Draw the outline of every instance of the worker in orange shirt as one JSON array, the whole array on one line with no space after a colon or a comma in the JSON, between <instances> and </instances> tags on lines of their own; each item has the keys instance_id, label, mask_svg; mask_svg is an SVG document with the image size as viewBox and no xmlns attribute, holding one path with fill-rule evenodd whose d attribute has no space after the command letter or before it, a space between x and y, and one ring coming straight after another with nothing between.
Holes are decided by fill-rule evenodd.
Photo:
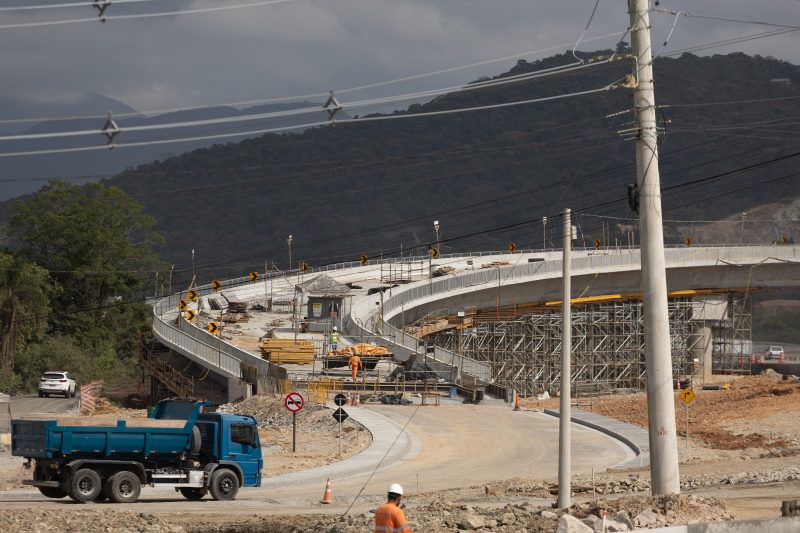
<instances>
[{"instance_id":1,"label":"worker in orange shirt","mask_svg":"<svg viewBox=\"0 0 800 533\"><path fill-rule=\"evenodd\" d=\"M410 527L400 506L400 502L403 495L403 488L397 483L390 485L388 492L387 502L379 507L375 513L375 533L411 533Z\"/></svg>"},{"instance_id":2,"label":"worker in orange shirt","mask_svg":"<svg viewBox=\"0 0 800 533\"><path fill-rule=\"evenodd\" d=\"M349 358L348 365L351 369L352 377L354 384L357 380L358 370L363 367L360 357L356 353Z\"/></svg>"}]
</instances>

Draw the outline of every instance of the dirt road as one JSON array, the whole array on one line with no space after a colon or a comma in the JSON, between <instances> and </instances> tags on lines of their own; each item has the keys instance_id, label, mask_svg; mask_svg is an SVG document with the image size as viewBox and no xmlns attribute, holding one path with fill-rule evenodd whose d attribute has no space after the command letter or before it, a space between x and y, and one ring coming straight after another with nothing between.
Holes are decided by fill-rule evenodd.
<instances>
[{"instance_id":1,"label":"dirt road","mask_svg":"<svg viewBox=\"0 0 800 533\"><path fill-rule=\"evenodd\" d=\"M514 412L506 405L444 406L437 407L387 406L370 407L414 434L418 446L407 460L376 473L368 483L369 472L360 473L349 479L333 479L334 504L326 507L319 504L324 488L324 480L295 481L291 474L277 478L279 488L243 490L236 502L186 501L172 491L147 489L142 492L142 501L124 508L166 516L187 513L198 513L198 519L207 520L210 514L220 519L244 513L251 514L334 512L344 510L364 487L363 495L358 499L354 509L367 510L384 496L386 486L392 482L401 482L412 493L464 487L520 476L542 479L553 479L557 476L558 420L541 413ZM626 460L630 454L621 444L600 433L579 427L573 427L573 467L575 472L589 472L593 467L598 471ZM15 492L3 495L0 508L76 508L70 500L47 500L36 493L20 494Z\"/></svg>"}]
</instances>

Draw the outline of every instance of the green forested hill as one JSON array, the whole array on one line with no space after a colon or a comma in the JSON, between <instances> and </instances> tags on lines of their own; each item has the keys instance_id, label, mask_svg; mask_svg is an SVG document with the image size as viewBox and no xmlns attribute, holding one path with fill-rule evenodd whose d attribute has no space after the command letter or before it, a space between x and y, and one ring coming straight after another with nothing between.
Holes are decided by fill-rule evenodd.
<instances>
[{"instance_id":1,"label":"green forested hill","mask_svg":"<svg viewBox=\"0 0 800 533\"><path fill-rule=\"evenodd\" d=\"M500 249L512 240L520 247L542 247L542 217L559 213L565 206L581 211L576 218L586 238L600 235L602 219L588 215L631 216L625 202L626 184L634 182L633 144L622 131L631 127L632 113L608 115L631 109L631 90L623 89L587 96L488 111L317 128L297 134L269 135L235 144L218 145L122 173L111 180L139 200L158 221L158 230L167 239L162 256L179 267L187 267L194 248L200 278L231 276L271 261L287 266L286 236L293 234L293 260L319 264L408 249L434 240L432 220L439 219L444 239L536 219L509 229L443 243L442 253L463 249ZM797 144L800 97L800 68L777 60L738 54L702 57L688 55L656 60L656 96L663 127L660 164L665 188L800 151ZM797 169L800 158L791 158L697 186L665 190L665 219L719 219L755 205L800 196L800 178L784 177ZM630 64L621 62L563 75L441 97L399 113L457 108L514 101L602 87L630 72ZM520 62L503 76L546 68L574 60L568 53L533 63ZM667 238L676 242L682 235L668 226ZM552 245L557 243L560 228L550 225Z\"/></svg>"}]
</instances>

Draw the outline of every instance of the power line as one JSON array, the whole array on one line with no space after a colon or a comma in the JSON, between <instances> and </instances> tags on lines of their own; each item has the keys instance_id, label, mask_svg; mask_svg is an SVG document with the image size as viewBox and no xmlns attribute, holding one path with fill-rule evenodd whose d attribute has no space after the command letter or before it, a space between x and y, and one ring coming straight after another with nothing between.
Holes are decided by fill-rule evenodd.
<instances>
[{"instance_id":1,"label":"power line","mask_svg":"<svg viewBox=\"0 0 800 533\"><path fill-rule=\"evenodd\" d=\"M403 77L336 90L337 95L346 94L435 76L459 71L513 59L518 59L522 56L530 56L563 49L572 43L565 43L544 48L536 49L476 62ZM291 101L305 100L311 98L317 98L328 97L329 92L315 93L260 99L168 108L119 113L114 113L115 118L145 116L220 107L237 107ZM50 117L0 119L0 124L89 119L103 119L107 118L107 113L93 115L81 115ZM622 31L607 34L585 39L584 42L596 41L621 35Z\"/></svg>"},{"instance_id":2,"label":"power line","mask_svg":"<svg viewBox=\"0 0 800 533\"><path fill-rule=\"evenodd\" d=\"M297 1L295 0L263 0L263 1L244 4L239 4L235 5L172 11L168 12L148 13L122 15L87 18L19 23L0 25L0 30L63 25L88 22L141 19L165 16L175 16L179 15L208 13L256 7L277 4L282 4Z\"/></svg>"},{"instance_id":3,"label":"power line","mask_svg":"<svg viewBox=\"0 0 800 533\"><path fill-rule=\"evenodd\" d=\"M5 157L80 152L113 148L119 148L165 144L257 135L310 128L335 124L348 124L403 119L424 118L479 111L508 108L589 95L609 91L620 87L612 83L599 88L563 94L518 101L487 105L419 113L408 113L392 115L362 117L332 122L328 120L241 132L168 139L156 141L146 141L68 148L25 151L0 153L0 157ZM10 136L0 140L18 140ZM55 136L66 136L56 132ZM100 133L93 130L93 134ZM46 133L44 138L48 138Z\"/></svg>"},{"instance_id":4,"label":"power line","mask_svg":"<svg viewBox=\"0 0 800 533\"><path fill-rule=\"evenodd\" d=\"M428 98L446 94L454 94L490 88L579 70L592 66L607 64L608 60L591 63L566 65L542 70L463 86L463 85L432 90L340 104L343 108L352 109L357 109L361 107L381 105ZM285 117L316 113L324 113L326 109L319 107L312 107L264 113L249 114L218 118L123 127L119 133L160 130L242 122ZM32 140L95 135L104 133L103 129L94 129L32 134L19 134L0 136L0 141Z\"/></svg>"},{"instance_id":5,"label":"power line","mask_svg":"<svg viewBox=\"0 0 800 533\"><path fill-rule=\"evenodd\" d=\"M715 102L688 103L676 104L659 104L656 106L660 109L680 108L691 107L705 107L716 106L735 105L761 103L784 101L800 99L800 95L792 96L770 98L750 99Z\"/></svg>"},{"instance_id":6,"label":"power line","mask_svg":"<svg viewBox=\"0 0 800 533\"><path fill-rule=\"evenodd\" d=\"M730 22L784 28L788 28L796 30L800 30L800 26L746 19L739 19L716 16L704 15L696 14L691 12L680 10L674 10L659 8L655 8L653 11L660 14L666 14L691 18L710 20Z\"/></svg>"},{"instance_id":7,"label":"power line","mask_svg":"<svg viewBox=\"0 0 800 533\"><path fill-rule=\"evenodd\" d=\"M75 2L71 3L49 4L38 5L18 6L0 7L0 12L37 10L56 9L79 7L95 7L97 4L93 2ZM139 3L159 1L160 0L113 0L114 5L122 4Z\"/></svg>"}]
</instances>

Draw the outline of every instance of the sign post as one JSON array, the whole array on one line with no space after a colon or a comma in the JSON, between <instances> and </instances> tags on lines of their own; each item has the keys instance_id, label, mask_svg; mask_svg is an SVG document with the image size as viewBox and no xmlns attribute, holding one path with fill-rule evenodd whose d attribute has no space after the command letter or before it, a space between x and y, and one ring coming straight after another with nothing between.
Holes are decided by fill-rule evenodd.
<instances>
[{"instance_id":1,"label":"sign post","mask_svg":"<svg viewBox=\"0 0 800 533\"><path fill-rule=\"evenodd\" d=\"M334 398L334 402L339 408L331 415L336 419L339 424L338 438L338 442L339 454L338 452L339 461L341 461L342 455L342 447L341 440L342 424L349 416L341 407L346 404L347 399L344 394L338 393Z\"/></svg>"},{"instance_id":2,"label":"sign post","mask_svg":"<svg viewBox=\"0 0 800 533\"><path fill-rule=\"evenodd\" d=\"M296 415L302 408L304 404L304 398L297 392L293 391L286 395L284 402L285 406L292 414L292 452L296 452Z\"/></svg>"},{"instance_id":3,"label":"sign post","mask_svg":"<svg viewBox=\"0 0 800 533\"><path fill-rule=\"evenodd\" d=\"M678 395L685 404L685 436L686 440L685 445L688 450L689 444L689 404L693 401L696 396L695 392L689 387L685 387Z\"/></svg>"}]
</instances>

